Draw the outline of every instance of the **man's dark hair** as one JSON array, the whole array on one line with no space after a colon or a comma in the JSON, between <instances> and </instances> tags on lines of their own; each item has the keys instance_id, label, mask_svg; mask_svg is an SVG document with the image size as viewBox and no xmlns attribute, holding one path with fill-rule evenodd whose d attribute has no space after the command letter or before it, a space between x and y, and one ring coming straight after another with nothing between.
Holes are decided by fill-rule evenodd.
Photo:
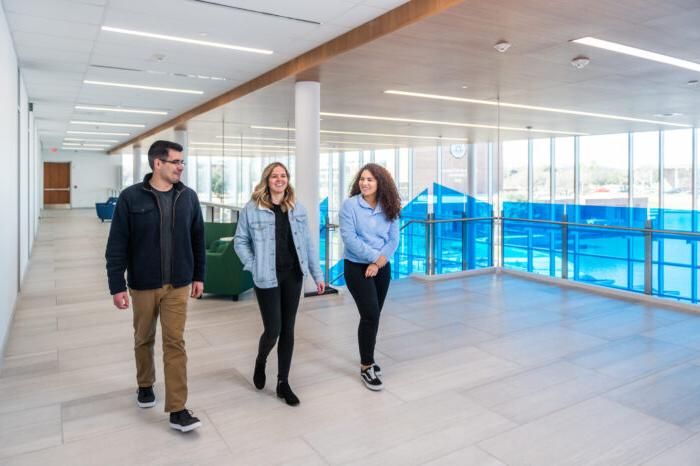
<instances>
[{"instance_id":1,"label":"man's dark hair","mask_svg":"<svg viewBox=\"0 0 700 466\"><path fill-rule=\"evenodd\" d=\"M152 171L154 168L154 162L156 159L163 160L167 160L169 154L169 150L173 150L179 152L183 152L183 147L179 144L174 142L163 140L158 140L153 143L150 147L148 151L148 159L149 165Z\"/></svg>"}]
</instances>

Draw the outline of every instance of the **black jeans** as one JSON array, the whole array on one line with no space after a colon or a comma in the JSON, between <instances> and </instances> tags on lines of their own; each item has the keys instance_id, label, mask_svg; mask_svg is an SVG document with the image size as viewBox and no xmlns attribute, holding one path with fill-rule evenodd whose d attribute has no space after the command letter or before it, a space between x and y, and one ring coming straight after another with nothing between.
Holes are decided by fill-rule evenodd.
<instances>
[{"instance_id":1,"label":"black jeans","mask_svg":"<svg viewBox=\"0 0 700 466\"><path fill-rule=\"evenodd\" d=\"M360 316L360 322L358 328L358 339L361 361L361 365L369 365L374 363L374 351L375 347L380 315L388 291L391 275L391 267L388 262L378 273L375 277L366 278L364 274L369 264L362 264L344 260L344 275L347 286L357 306Z\"/></svg>"},{"instance_id":2,"label":"black jeans","mask_svg":"<svg viewBox=\"0 0 700 466\"><path fill-rule=\"evenodd\" d=\"M276 287L263 289L254 287L260 309L264 327L264 331L260 338L256 362L265 364L268 356L278 339L278 379L286 382L290 369L294 343L294 331L295 319L300 298L303 281L303 276L296 273L289 273Z\"/></svg>"}]
</instances>

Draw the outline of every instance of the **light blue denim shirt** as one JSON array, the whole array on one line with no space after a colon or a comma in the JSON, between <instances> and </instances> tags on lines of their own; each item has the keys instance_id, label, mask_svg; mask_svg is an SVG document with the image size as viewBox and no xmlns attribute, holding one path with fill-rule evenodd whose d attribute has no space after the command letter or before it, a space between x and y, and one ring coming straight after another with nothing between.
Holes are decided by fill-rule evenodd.
<instances>
[{"instance_id":1,"label":"light blue denim shirt","mask_svg":"<svg viewBox=\"0 0 700 466\"><path fill-rule=\"evenodd\" d=\"M271 210L260 205L250 200L239 214L239 219L234 238L234 248L245 269L253 274L253 281L258 288L273 288L278 286L276 272L275 213ZM317 284L323 281L323 277L320 266L318 253L310 240L307 211L298 201L293 209L288 212L293 239L301 269L305 277L310 273Z\"/></svg>"},{"instance_id":2,"label":"light blue denim shirt","mask_svg":"<svg viewBox=\"0 0 700 466\"><path fill-rule=\"evenodd\" d=\"M344 201L340 211L340 227L341 235L344 245L344 258L352 262L363 263L373 263L383 254L389 261L399 245L399 220L388 221L379 203L374 209L358 194Z\"/></svg>"}]
</instances>

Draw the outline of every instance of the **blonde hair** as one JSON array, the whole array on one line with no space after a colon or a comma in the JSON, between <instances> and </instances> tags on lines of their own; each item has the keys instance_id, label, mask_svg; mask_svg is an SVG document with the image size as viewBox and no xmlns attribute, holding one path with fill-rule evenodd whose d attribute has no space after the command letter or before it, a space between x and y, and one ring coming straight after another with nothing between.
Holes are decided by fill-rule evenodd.
<instances>
[{"instance_id":1,"label":"blonde hair","mask_svg":"<svg viewBox=\"0 0 700 466\"><path fill-rule=\"evenodd\" d=\"M274 162L265 167L262 173L260 181L255 188L250 199L260 206L270 209L272 209L273 205L269 188L269 179L274 169L278 167L282 167L287 175L288 182L282 201L280 205L283 213L293 209L295 204L295 193L293 187L289 181L290 177L289 172L285 165L280 162Z\"/></svg>"}]
</instances>

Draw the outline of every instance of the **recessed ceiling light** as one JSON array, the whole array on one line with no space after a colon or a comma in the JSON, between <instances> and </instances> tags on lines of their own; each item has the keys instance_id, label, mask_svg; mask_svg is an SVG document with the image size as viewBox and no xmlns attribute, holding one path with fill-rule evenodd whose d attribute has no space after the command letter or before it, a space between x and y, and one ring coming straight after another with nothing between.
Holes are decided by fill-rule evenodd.
<instances>
[{"instance_id":1,"label":"recessed ceiling light","mask_svg":"<svg viewBox=\"0 0 700 466\"><path fill-rule=\"evenodd\" d=\"M121 87L125 88L138 89L167 92L194 94L200 95L205 93L202 91L185 89L160 87L143 85L128 84L124 83L111 82L88 80L82 81L86 84L105 86Z\"/></svg>"},{"instance_id":2,"label":"recessed ceiling light","mask_svg":"<svg viewBox=\"0 0 700 466\"><path fill-rule=\"evenodd\" d=\"M217 135L216 138L223 139L230 139L237 140L241 139L258 140L267 140L276 141L287 142L289 141L293 143L294 139L280 138L263 137L245 136L225 136Z\"/></svg>"},{"instance_id":3,"label":"recessed ceiling light","mask_svg":"<svg viewBox=\"0 0 700 466\"><path fill-rule=\"evenodd\" d=\"M102 26L102 30L112 32L143 37L166 40L183 43L228 49L232 50L255 53L268 55L274 52L270 50L262 49L240 46L222 43L195 39L191 39L183 37L160 34L146 32L107 26Z\"/></svg>"},{"instance_id":4,"label":"recessed ceiling light","mask_svg":"<svg viewBox=\"0 0 700 466\"><path fill-rule=\"evenodd\" d=\"M621 44L603 40L592 37L585 37L571 41L579 44L586 45L640 58L670 65L700 72L700 63L697 63L682 59Z\"/></svg>"},{"instance_id":5,"label":"recessed ceiling light","mask_svg":"<svg viewBox=\"0 0 700 466\"><path fill-rule=\"evenodd\" d=\"M141 114L162 115L166 115L169 113L165 111L146 110L140 109L133 109L113 107L90 106L82 105L76 105L74 109L81 110L89 110L110 112L127 113Z\"/></svg>"},{"instance_id":6,"label":"recessed ceiling light","mask_svg":"<svg viewBox=\"0 0 700 466\"><path fill-rule=\"evenodd\" d=\"M71 120L69 124L82 125L101 126L124 127L143 128L146 126L143 124L120 123L102 122L89 121L75 120Z\"/></svg>"},{"instance_id":7,"label":"recessed ceiling light","mask_svg":"<svg viewBox=\"0 0 700 466\"><path fill-rule=\"evenodd\" d=\"M462 89L466 89L469 87L466 85L461 86Z\"/></svg>"},{"instance_id":8,"label":"recessed ceiling light","mask_svg":"<svg viewBox=\"0 0 700 466\"><path fill-rule=\"evenodd\" d=\"M108 144L89 144L65 142L63 142L62 145L65 146L89 147L110 147L110 145Z\"/></svg>"},{"instance_id":9,"label":"recessed ceiling light","mask_svg":"<svg viewBox=\"0 0 700 466\"><path fill-rule=\"evenodd\" d=\"M78 151L85 151L100 152L104 152L105 149L95 148L90 148L70 147L64 147L60 148L63 150Z\"/></svg>"},{"instance_id":10,"label":"recessed ceiling light","mask_svg":"<svg viewBox=\"0 0 700 466\"><path fill-rule=\"evenodd\" d=\"M293 150L278 150L274 149L252 148L247 148L243 150L243 154L256 152L263 153L269 153L290 154ZM190 148L196 152L204 152L211 153L214 148L200 147ZM223 154L241 155L241 152L228 148L223 151ZM216 150L216 154L221 154L222 152Z\"/></svg>"},{"instance_id":11,"label":"recessed ceiling light","mask_svg":"<svg viewBox=\"0 0 700 466\"><path fill-rule=\"evenodd\" d=\"M118 136L129 136L130 134L131 133L113 132L105 132L83 131L78 131L70 130L65 132L68 134L72 134L95 135Z\"/></svg>"},{"instance_id":12,"label":"recessed ceiling light","mask_svg":"<svg viewBox=\"0 0 700 466\"><path fill-rule=\"evenodd\" d=\"M383 146L394 147L395 145L396 144L382 143L369 142L347 141L336 141L324 140L323 143L328 144L347 144L364 145L379 146Z\"/></svg>"},{"instance_id":13,"label":"recessed ceiling light","mask_svg":"<svg viewBox=\"0 0 700 466\"><path fill-rule=\"evenodd\" d=\"M95 142L117 143L119 142L118 140L108 139L90 139L76 138L66 137L65 136L64 141L74 141Z\"/></svg>"},{"instance_id":14,"label":"recessed ceiling light","mask_svg":"<svg viewBox=\"0 0 700 466\"><path fill-rule=\"evenodd\" d=\"M689 80L687 83L688 86L698 86L700 83L700 81L698 80Z\"/></svg>"},{"instance_id":15,"label":"recessed ceiling light","mask_svg":"<svg viewBox=\"0 0 700 466\"><path fill-rule=\"evenodd\" d=\"M385 90L386 94L406 96L440 100L486 105L498 107L514 108L548 112L594 117L608 119L639 122L665 125L683 127L689 127L690 125L679 124L662 121L635 118L609 114L578 111L558 108L535 106L488 100L483 100L441 95L412 92L393 90Z\"/></svg>"},{"instance_id":16,"label":"recessed ceiling light","mask_svg":"<svg viewBox=\"0 0 700 466\"><path fill-rule=\"evenodd\" d=\"M667 112L665 113L656 113L652 116L658 117L669 118L682 116L683 115L682 113L674 112Z\"/></svg>"},{"instance_id":17,"label":"recessed ceiling light","mask_svg":"<svg viewBox=\"0 0 700 466\"><path fill-rule=\"evenodd\" d=\"M400 138L417 139L440 141L454 141L464 143L468 142L467 138L457 138L434 136L422 136L402 134L375 133L369 132L343 131L335 130L320 130L320 133L331 134L356 135L359 136L368 136ZM251 129L259 129L281 131L295 131L295 128L276 127L270 126L251 125Z\"/></svg>"},{"instance_id":18,"label":"recessed ceiling light","mask_svg":"<svg viewBox=\"0 0 700 466\"><path fill-rule=\"evenodd\" d=\"M215 146L212 148L221 147L249 147L262 148L293 149L295 146L272 145L258 144L239 144L233 143L211 142L190 142L189 145L210 146Z\"/></svg>"},{"instance_id":19,"label":"recessed ceiling light","mask_svg":"<svg viewBox=\"0 0 700 466\"><path fill-rule=\"evenodd\" d=\"M587 133L561 131L555 130L538 129L511 127L479 124L455 122L432 120L426 120L383 116L339 113L321 112L321 115L338 118L359 119L377 121L390 121L406 123L410 123L431 125L489 129L510 131L527 132L551 134L574 135L587 135Z\"/></svg>"}]
</instances>

